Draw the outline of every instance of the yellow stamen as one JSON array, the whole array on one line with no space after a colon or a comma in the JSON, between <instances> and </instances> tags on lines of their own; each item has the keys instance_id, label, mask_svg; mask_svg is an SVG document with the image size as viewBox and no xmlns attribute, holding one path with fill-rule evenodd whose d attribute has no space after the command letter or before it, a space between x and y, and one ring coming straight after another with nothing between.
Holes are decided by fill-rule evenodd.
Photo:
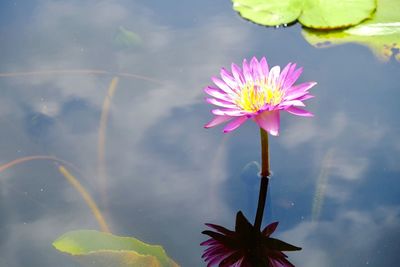
<instances>
[{"instance_id":1,"label":"yellow stamen","mask_svg":"<svg viewBox=\"0 0 400 267\"><path fill-rule=\"evenodd\" d=\"M282 100L283 96L283 92L281 91L279 87L272 86L268 86L265 81L257 81L254 83L248 83L243 86L235 103L244 110L251 112L255 112L259 110L267 104L271 105L275 105L279 104Z\"/></svg>"}]
</instances>

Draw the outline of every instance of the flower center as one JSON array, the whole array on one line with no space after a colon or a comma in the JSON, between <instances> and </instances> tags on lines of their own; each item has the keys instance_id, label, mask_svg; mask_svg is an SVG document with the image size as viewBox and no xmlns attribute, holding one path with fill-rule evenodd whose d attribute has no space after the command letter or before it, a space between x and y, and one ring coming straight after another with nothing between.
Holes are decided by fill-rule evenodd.
<instances>
[{"instance_id":1,"label":"flower center","mask_svg":"<svg viewBox=\"0 0 400 267\"><path fill-rule=\"evenodd\" d=\"M283 93L278 86L270 86L264 82L258 82L252 83L248 83L244 85L241 89L235 103L245 111L256 112L263 108L266 104L273 106L277 105L281 102L283 97Z\"/></svg>"}]
</instances>

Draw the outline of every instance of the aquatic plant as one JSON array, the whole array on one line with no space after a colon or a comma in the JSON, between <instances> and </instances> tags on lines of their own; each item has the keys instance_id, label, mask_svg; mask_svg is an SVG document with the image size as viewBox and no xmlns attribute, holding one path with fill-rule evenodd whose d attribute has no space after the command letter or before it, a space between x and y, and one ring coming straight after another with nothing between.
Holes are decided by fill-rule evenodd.
<instances>
[{"instance_id":1,"label":"aquatic plant","mask_svg":"<svg viewBox=\"0 0 400 267\"><path fill-rule=\"evenodd\" d=\"M327 48L342 44L353 43L359 44L368 47L375 55L379 60L386 62L392 58L400 62L400 2L396 0L379 0L377 3L377 9L373 17L356 26L336 31L320 31L304 28L302 30L302 34L306 41L316 48Z\"/></svg>"},{"instance_id":2,"label":"aquatic plant","mask_svg":"<svg viewBox=\"0 0 400 267\"><path fill-rule=\"evenodd\" d=\"M338 29L356 25L372 16L376 8L376 0L355 0L351 1L345 0L338 0L334 1L324 0L259 0L232 0L233 4L233 9L239 13L244 18L258 24L269 26L279 26L293 23L297 21L307 27L317 29Z\"/></svg>"},{"instance_id":3,"label":"aquatic plant","mask_svg":"<svg viewBox=\"0 0 400 267\"><path fill-rule=\"evenodd\" d=\"M280 66L275 66L270 69L264 56L259 62L254 56L249 63L244 58L241 70L234 62L231 67L232 74L222 67L221 72L221 79L215 77L211 78L217 87L207 86L204 91L214 98L205 98L208 103L219 106L211 112L216 116L204 126L208 128L230 121L224 128L225 133L235 130L248 119L252 119L260 126L261 148L261 164L259 197L254 224L250 224L241 211L237 212L235 231L229 230L222 226L214 224L205 224L216 231L206 230L201 232L211 238L201 243L202 246L208 246L201 257L208 263L208 267L216 265L222 266L249 267L295 267L287 259L286 255L281 251L290 251L301 250L301 248L289 244L280 240L270 237L279 223L271 223L261 231L262 222L268 189L270 173L268 133L275 136L279 135L280 119L280 111L285 110L295 115L310 117L312 113L299 108L305 106L303 101L313 97L308 92L317 82L310 82L294 85L302 72L302 68L296 69L296 64L289 63L281 72Z\"/></svg>"},{"instance_id":4,"label":"aquatic plant","mask_svg":"<svg viewBox=\"0 0 400 267\"><path fill-rule=\"evenodd\" d=\"M92 230L75 230L65 233L53 242L53 246L58 250L71 256L84 266L93 267L130 267L134 266L153 267L180 267L177 263L169 257L163 247L146 243L133 237L119 236L109 233Z\"/></svg>"},{"instance_id":5,"label":"aquatic plant","mask_svg":"<svg viewBox=\"0 0 400 267\"><path fill-rule=\"evenodd\" d=\"M265 56L259 61L254 56L248 64L246 59L243 60L242 69L232 62L231 73L223 67L220 73L222 80L216 77L211 78L217 87L209 86L204 89L206 93L214 98L205 98L208 103L219 106L211 111L216 116L204 127L209 128L231 120L225 127L223 131L226 133L236 129L248 119L252 119L262 128L270 134L275 136L279 134L280 119L280 111L284 110L295 115L302 116L311 116L313 115L309 112L297 107L305 107L303 101L313 97L308 92L317 82L308 82L296 85L294 84L302 73L302 68L296 69L296 64L290 63L281 71L280 66L274 66L270 70Z\"/></svg>"}]
</instances>

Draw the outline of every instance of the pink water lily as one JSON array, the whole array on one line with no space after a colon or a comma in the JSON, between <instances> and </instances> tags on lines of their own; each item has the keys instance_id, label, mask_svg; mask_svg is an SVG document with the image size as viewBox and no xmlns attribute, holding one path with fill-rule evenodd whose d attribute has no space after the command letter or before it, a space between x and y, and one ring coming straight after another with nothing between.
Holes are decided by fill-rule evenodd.
<instances>
[{"instance_id":1,"label":"pink water lily","mask_svg":"<svg viewBox=\"0 0 400 267\"><path fill-rule=\"evenodd\" d=\"M230 132L236 129L242 124L250 118L254 121L262 128L272 135L279 135L280 119L280 111L285 110L290 113L295 115L308 117L313 116L312 113L300 108L306 105L302 102L313 97L308 92L317 82L307 82L296 85L294 85L302 72L302 68L296 68L296 64L290 63L281 71L280 66L275 66L270 69L264 56L259 62L254 56L248 64L246 59L243 60L242 69L232 62L231 72L222 67L220 74L222 79L212 76L212 80L216 86L209 86L204 89L207 94L211 96L205 99L209 103L219 107L211 111L215 116L210 122L205 125L205 128L210 128L225 122L230 121L224 128L225 133Z\"/></svg>"}]
</instances>

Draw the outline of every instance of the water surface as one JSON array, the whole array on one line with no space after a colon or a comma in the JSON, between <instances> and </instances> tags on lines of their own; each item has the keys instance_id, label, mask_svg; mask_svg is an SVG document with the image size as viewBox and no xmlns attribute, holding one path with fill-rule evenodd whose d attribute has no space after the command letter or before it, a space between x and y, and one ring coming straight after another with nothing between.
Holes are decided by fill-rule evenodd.
<instances>
[{"instance_id":1,"label":"water surface","mask_svg":"<svg viewBox=\"0 0 400 267\"><path fill-rule=\"evenodd\" d=\"M114 234L136 237L146 242L162 245L171 257L183 266L205 266L201 259L204 223L210 222L233 227L236 212L240 209L250 218L254 216L258 191L257 164L260 159L258 129L254 123L247 123L234 133L223 135L220 128L206 130L201 127L211 118L209 105L205 104L202 88L211 83L210 75L217 75L220 68L253 56L266 56L271 66L296 62L305 69L300 82L314 80L319 83L312 91L316 97L308 101L308 108L316 115L312 119L283 115L280 136L271 138L271 163L273 174L264 222L280 221L276 236L303 248L302 252L288 253L295 266L394 266L399 262L400 216L400 147L399 62L381 63L367 48L352 44L317 50L304 40L299 26L282 29L263 28L242 19L232 10L230 1L203 1L189 4L183 1L42 1L7 1L0 5L0 160L2 164L27 156L46 155L67 161L80 171L71 170L99 204ZM77 229L99 229L97 222L81 197L59 172L54 160L30 160L0 172L0 265L9 267L32 266L79 266L72 258L57 251L50 244L64 232ZM101 122L105 101L111 82L117 76L118 82L106 112L108 120Z\"/></svg>"}]
</instances>

